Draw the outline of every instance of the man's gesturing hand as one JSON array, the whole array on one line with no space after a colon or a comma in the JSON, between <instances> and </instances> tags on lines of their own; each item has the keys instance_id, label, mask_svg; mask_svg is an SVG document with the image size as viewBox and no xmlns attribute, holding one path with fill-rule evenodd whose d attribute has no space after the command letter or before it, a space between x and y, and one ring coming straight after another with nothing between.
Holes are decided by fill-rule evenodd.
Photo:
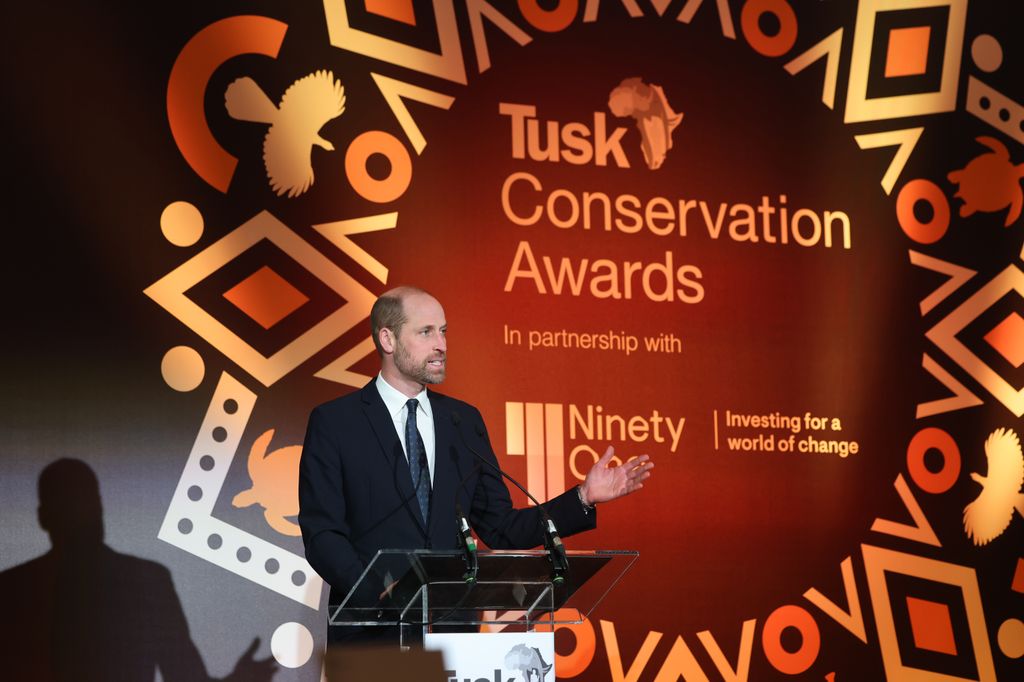
<instances>
[{"instance_id":1,"label":"man's gesturing hand","mask_svg":"<svg viewBox=\"0 0 1024 682\"><path fill-rule=\"evenodd\" d=\"M614 453L614 448L609 446L603 455L589 471L581 487L581 492L584 503L590 505L606 502L629 494L643 487L643 481L650 477L650 472L654 465L649 459L648 455L642 455L619 466L609 466Z\"/></svg>"}]
</instances>

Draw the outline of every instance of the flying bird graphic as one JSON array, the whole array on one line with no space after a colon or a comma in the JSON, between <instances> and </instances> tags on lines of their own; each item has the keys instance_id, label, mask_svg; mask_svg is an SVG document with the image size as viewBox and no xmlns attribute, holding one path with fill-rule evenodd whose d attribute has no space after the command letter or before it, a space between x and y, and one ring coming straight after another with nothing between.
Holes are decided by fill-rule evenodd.
<instances>
[{"instance_id":1,"label":"flying bird graphic","mask_svg":"<svg viewBox=\"0 0 1024 682\"><path fill-rule=\"evenodd\" d=\"M336 80L330 71L320 70L295 81L286 91L276 107L255 81L248 77L239 78L232 82L225 91L225 103L228 114L238 120L271 124L263 142L263 159L271 187L279 196L286 193L290 199L307 191L315 179L311 159L312 146L316 145L328 151L334 151L334 146L318 134L325 124L341 115L345 108L345 92L340 80Z\"/></svg>"},{"instance_id":2,"label":"flying bird graphic","mask_svg":"<svg viewBox=\"0 0 1024 682\"><path fill-rule=\"evenodd\" d=\"M983 486L982 491L975 500L964 508L964 527L967 535L977 545L984 545L1001 535L1013 520L1014 508L1024 517L1024 495L1020 492L1024 479L1024 456L1017 433L1009 429L997 429L988 438L984 444L988 468L987 476L983 477L977 473L971 473L971 478Z\"/></svg>"}]
</instances>

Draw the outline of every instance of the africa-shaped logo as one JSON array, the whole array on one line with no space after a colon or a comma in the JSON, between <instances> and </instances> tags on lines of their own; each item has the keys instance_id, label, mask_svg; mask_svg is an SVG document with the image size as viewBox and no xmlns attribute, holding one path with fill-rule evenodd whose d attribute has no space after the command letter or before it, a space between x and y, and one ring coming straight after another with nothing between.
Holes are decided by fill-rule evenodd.
<instances>
[{"instance_id":1,"label":"africa-shaped logo","mask_svg":"<svg viewBox=\"0 0 1024 682\"><path fill-rule=\"evenodd\" d=\"M981 136L975 139L992 150L973 159L964 168L950 172L947 177L951 182L959 184L955 197L965 200L959 211L961 217L969 216L977 211L988 212L996 212L1009 207L1004 226L1009 226L1020 216L1024 197L1019 181L1024 175L1024 164L1013 166L1007 148L999 140L986 136Z\"/></svg>"},{"instance_id":2,"label":"africa-shaped logo","mask_svg":"<svg viewBox=\"0 0 1024 682\"><path fill-rule=\"evenodd\" d=\"M319 135L320 128L344 112L346 99L343 86L330 71L321 70L295 81L285 92L277 107L254 80L244 76L230 83L225 92L225 105L229 115L238 120L271 124L263 142L263 157L266 171L271 187L279 196L286 193L291 199L307 191L314 181L311 155L313 144L329 151L334 151L334 145Z\"/></svg>"},{"instance_id":3,"label":"africa-shaped logo","mask_svg":"<svg viewBox=\"0 0 1024 682\"><path fill-rule=\"evenodd\" d=\"M965 507L963 518L966 534L977 545L984 545L1001 535L1011 523L1015 509L1024 517L1024 496L1021 492L1021 487L1024 482L1024 456L1017 433L1009 429L998 429L989 436L984 445L987 463L987 477L971 472L971 478L982 486L982 490L976 499Z\"/></svg>"},{"instance_id":4,"label":"africa-shaped logo","mask_svg":"<svg viewBox=\"0 0 1024 682\"><path fill-rule=\"evenodd\" d=\"M631 117L635 119L637 128L641 136L641 146L648 168L654 170L660 168L665 160L669 149L673 147L672 134L683 118L684 114L675 112L669 103L661 86L644 84L640 77L626 78L609 94L608 109L617 117Z\"/></svg>"},{"instance_id":5,"label":"africa-shaped logo","mask_svg":"<svg viewBox=\"0 0 1024 682\"><path fill-rule=\"evenodd\" d=\"M294 517L299 513L298 494L298 480L299 462L302 448L298 445L285 447L266 454L275 430L269 429L254 441L248 460L248 471L253 487L237 494L232 501L233 507L242 508L257 504L265 509L264 517L271 528L284 535L297 536L301 534L299 526L285 517Z\"/></svg>"},{"instance_id":6,"label":"africa-shaped logo","mask_svg":"<svg viewBox=\"0 0 1024 682\"><path fill-rule=\"evenodd\" d=\"M552 669L553 665L544 662L539 649L521 644L517 644L505 655L504 668L511 671L517 671L525 678L526 682L544 682L546 674Z\"/></svg>"}]
</instances>

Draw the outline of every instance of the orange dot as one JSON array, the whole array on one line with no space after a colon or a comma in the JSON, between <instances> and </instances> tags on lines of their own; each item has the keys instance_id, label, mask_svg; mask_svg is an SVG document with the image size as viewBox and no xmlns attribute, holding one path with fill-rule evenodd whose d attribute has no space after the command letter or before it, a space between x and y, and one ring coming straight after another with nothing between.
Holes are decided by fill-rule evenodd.
<instances>
[{"instance_id":1,"label":"orange dot","mask_svg":"<svg viewBox=\"0 0 1024 682\"><path fill-rule=\"evenodd\" d=\"M959 477L961 466L961 457L957 444L947 432L934 427L930 427L921 430L913 437L907 449L907 467L912 479L922 490L934 494L940 494L949 490ZM938 472L931 472L924 464L925 454L933 448L941 453L943 462L942 467Z\"/></svg>"},{"instance_id":2,"label":"orange dot","mask_svg":"<svg viewBox=\"0 0 1024 682\"><path fill-rule=\"evenodd\" d=\"M178 346L166 351L161 363L161 373L166 384L173 389L180 392L188 392L193 390L201 384L205 374L205 365L199 353L190 347L184 346Z\"/></svg>"},{"instance_id":3,"label":"orange dot","mask_svg":"<svg viewBox=\"0 0 1024 682\"><path fill-rule=\"evenodd\" d=\"M408 151L398 139L387 133L376 130L364 132L351 142L346 153L345 162L346 175L353 188L364 198L375 203L387 203L395 200L402 196L410 184L412 176L412 164ZM367 161L373 154L380 154L387 158L390 164L390 173L386 178L378 180L370 176L366 168Z\"/></svg>"},{"instance_id":4,"label":"orange dot","mask_svg":"<svg viewBox=\"0 0 1024 682\"><path fill-rule=\"evenodd\" d=\"M812 616L804 609L794 605L785 605L778 608L766 619L762 635L762 644L766 657L771 665L784 674L793 675L801 674L810 668L816 659L820 650L820 632ZM790 626L800 631L802 641L799 649L795 652L789 652L781 645L781 633Z\"/></svg>"},{"instance_id":5,"label":"orange dot","mask_svg":"<svg viewBox=\"0 0 1024 682\"><path fill-rule=\"evenodd\" d=\"M749 0L744 6L741 12L741 26L743 34L753 49L765 57L778 57L788 52L796 42L798 25L794 9L784 0ZM760 17L767 12L774 15L781 26L777 34L770 36L765 34L760 27Z\"/></svg>"},{"instance_id":6,"label":"orange dot","mask_svg":"<svg viewBox=\"0 0 1024 682\"><path fill-rule=\"evenodd\" d=\"M929 180L915 179L903 186L897 198L896 211L899 224L908 237L919 243L926 244L934 243L943 237L949 226L950 212L948 200L939 187ZM914 214L914 208L921 200L931 206L933 213L932 218L927 222L920 221Z\"/></svg>"},{"instance_id":7,"label":"orange dot","mask_svg":"<svg viewBox=\"0 0 1024 682\"><path fill-rule=\"evenodd\" d=\"M183 201L177 201L168 205L161 214L160 223L162 233L169 242L177 246L184 247L191 246L199 240L204 230L204 220L202 214L193 204Z\"/></svg>"},{"instance_id":8,"label":"orange dot","mask_svg":"<svg viewBox=\"0 0 1024 682\"><path fill-rule=\"evenodd\" d=\"M983 34L978 36L972 41L971 48L972 59L980 70L990 73L995 71L1002 65L1003 59L1003 53L1000 43L992 36L988 34Z\"/></svg>"},{"instance_id":9,"label":"orange dot","mask_svg":"<svg viewBox=\"0 0 1024 682\"><path fill-rule=\"evenodd\" d=\"M547 32L557 32L563 30L573 22L578 10L578 0L560 0L557 6L551 10L541 8L537 0L518 0L518 6L524 18L532 25L539 30Z\"/></svg>"},{"instance_id":10,"label":"orange dot","mask_svg":"<svg viewBox=\"0 0 1024 682\"><path fill-rule=\"evenodd\" d=\"M1024 657L1024 622L1013 618L1009 618L1000 627L997 634L997 642L1003 654L1009 658L1014 659Z\"/></svg>"}]
</instances>

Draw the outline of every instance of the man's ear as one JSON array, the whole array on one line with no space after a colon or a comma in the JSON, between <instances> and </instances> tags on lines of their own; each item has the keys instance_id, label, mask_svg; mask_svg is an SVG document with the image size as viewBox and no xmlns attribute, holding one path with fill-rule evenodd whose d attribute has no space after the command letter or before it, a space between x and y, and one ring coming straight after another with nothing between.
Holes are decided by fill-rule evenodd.
<instances>
[{"instance_id":1,"label":"man's ear","mask_svg":"<svg viewBox=\"0 0 1024 682\"><path fill-rule=\"evenodd\" d=\"M392 331L388 328L381 328L379 332L379 339L381 347L384 353L389 354L393 353L395 348L395 338Z\"/></svg>"}]
</instances>

